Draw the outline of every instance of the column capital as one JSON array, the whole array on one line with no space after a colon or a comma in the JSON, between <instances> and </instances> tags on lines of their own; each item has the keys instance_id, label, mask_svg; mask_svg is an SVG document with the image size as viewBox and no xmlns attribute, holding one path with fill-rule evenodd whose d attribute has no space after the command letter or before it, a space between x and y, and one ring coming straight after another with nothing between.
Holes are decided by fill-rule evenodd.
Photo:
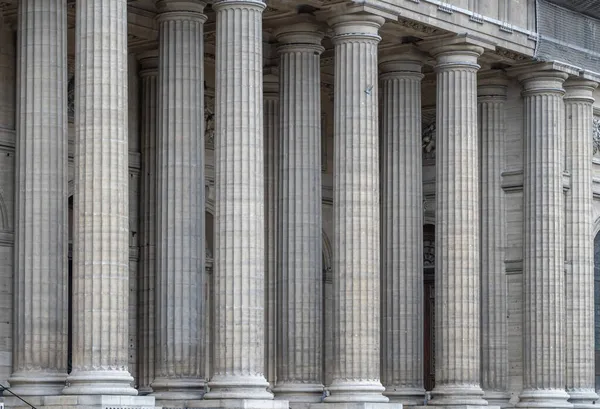
<instances>
[{"instance_id":1,"label":"column capital","mask_svg":"<svg viewBox=\"0 0 600 409\"><path fill-rule=\"evenodd\" d=\"M480 72L478 79L478 84L477 93L479 101L497 99L506 100L509 81L505 74L499 70L486 70L488 71Z\"/></svg>"},{"instance_id":2,"label":"column capital","mask_svg":"<svg viewBox=\"0 0 600 409\"><path fill-rule=\"evenodd\" d=\"M438 61L435 67L436 71L448 69L462 69L467 68L478 70L480 67L478 63L478 58L487 50L493 49L493 46L487 42L475 37L465 34L446 38L442 38L426 42L420 43L420 48L426 51Z\"/></svg>"},{"instance_id":3,"label":"column capital","mask_svg":"<svg viewBox=\"0 0 600 409\"><path fill-rule=\"evenodd\" d=\"M196 0L156 0L156 7L159 13L157 17L158 21L173 20L202 20L203 23L207 18L204 13L204 9L206 5L206 1Z\"/></svg>"},{"instance_id":4,"label":"column capital","mask_svg":"<svg viewBox=\"0 0 600 409\"><path fill-rule=\"evenodd\" d=\"M266 8L266 3L260 0L215 0L212 7L214 11L218 11L224 8L250 8L262 11Z\"/></svg>"},{"instance_id":5,"label":"column capital","mask_svg":"<svg viewBox=\"0 0 600 409\"><path fill-rule=\"evenodd\" d=\"M137 56L140 66L139 76L143 77L151 75L158 75L158 50L155 49L142 52Z\"/></svg>"},{"instance_id":6,"label":"column capital","mask_svg":"<svg viewBox=\"0 0 600 409\"><path fill-rule=\"evenodd\" d=\"M385 22L385 18L376 15L361 13L354 14L343 14L334 16L328 19L328 23L333 29L335 34L332 38L332 42L356 41L358 40L380 42L381 38L378 34L378 30Z\"/></svg>"},{"instance_id":7,"label":"column capital","mask_svg":"<svg viewBox=\"0 0 600 409\"><path fill-rule=\"evenodd\" d=\"M570 78L565 81L563 87L565 91L564 101L573 101L587 102L591 104L595 101L593 94L594 90L599 86L598 82L592 80L581 78Z\"/></svg>"},{"instance_id":8,"label":"column capital","mask_svg":"<svg viewBox=\"0 0 600 409\"><path fill-rule=\"evenodd\" d=\"M379 67L381 74L380 79L383 79L393 77L401 77L412 76L421 79L423 78L422 69L424 61L427 59L427 55L411 44L406 44L388 51L385 55L379 58Z\"/></svg>"},{"instance_id":9,"label":"column capital","mask_svg":"<svg viewBox=\"0 0 600 409\"><path fill-rule=\"evenodd\" d=\"M285 24L285 22L275 30L274 34L276 39L280 43L277 47L278 53L300 51L314 52L320 54L324 51L324 47L320 44L324 36L324 32L321 25L312 18L307 15L303 16L290 24Z\"/></svg>"},{"instance_id":10,"label":"column capital","mask_svg":"<svg viewBox=\"0 0 600 409\"><path fill-rule=\"evenodd\" d=\"M550 93L564 94L565 92L563 85L568 76L565 72L553 70L543 70L539 71L528 72L520 75L519 74L518 79L522 86L524 96L533 94Z\"/></svg>"}]
</instances>

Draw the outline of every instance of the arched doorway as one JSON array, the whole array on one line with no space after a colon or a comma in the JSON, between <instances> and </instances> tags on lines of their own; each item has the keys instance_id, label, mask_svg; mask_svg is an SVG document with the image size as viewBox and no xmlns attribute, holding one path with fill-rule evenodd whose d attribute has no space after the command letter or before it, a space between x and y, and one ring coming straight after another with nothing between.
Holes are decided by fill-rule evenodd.
<instances>
[{"instance_id":1,"label":"arched doorway","mask_svg":"<svg viewBox=\"0 0 600 409\"><path fill-rule=\"evenodd\" d=\"M435 263L435 226L431 224L426 224L423 228L423 236L424 282L424 354L423 358L424 368L424 384L425 390L429 391L433 390L435 383L435 287L434 283Z\"/></svg>"}]
</instances>

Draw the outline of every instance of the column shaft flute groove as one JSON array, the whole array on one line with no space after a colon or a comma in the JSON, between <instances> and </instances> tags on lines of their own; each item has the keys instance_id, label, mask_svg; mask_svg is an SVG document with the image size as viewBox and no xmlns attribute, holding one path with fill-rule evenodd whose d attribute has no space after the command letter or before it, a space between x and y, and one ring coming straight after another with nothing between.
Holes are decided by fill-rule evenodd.
<instances>
[{"instance_id":1,"label":"column shaft flute groove","mask_svg":"<svg viewBox=\"0 0 600 409\"><path fill-rule=\"evenodd\" d=\"M127 30L127 0L89 0L77 3L76 18L76 75L75 100L76 146L75 150L76 188L74 199L73 293L73 370L69 376L63 393L93 395L137 395L131 384L133 380L128 371L128 295L129 231L128 213Z\"/></svg>"},{"instance_id":2,"label":"column shaft flute groove","mask_svg":"<svg viewBox=\"0 0 600 409\"><path fill-rule=\"evenodd\" d=\"M279 41L280 102L279 203L278 242L278 340L276 397L291 401L320 402L322 394L322 296L321 141L320 66L320 55L324 48L320 44L323 35L315 24L305 22L283 27L276 31L276 36Z\"/></svg>"},{"instance_id":3,"label":"column shaft flute groove","mask_svg":"<svg viewBox=\"0 0 600 409\"><path fill-rule=\"evenodd\" d=\"M334 148L334 253L333 267L334 307L333 331L334 371L332 384L328 388L331 394L325 402L387 402L388 398L382 395L384 389L380 382L380 251L378 117L378 81L377 48L380 38L377 33L384 20L380 17L365 15L344 15L333 18L330 22L335 32L333 39L335 49Z\"/></svg>"},{"instance_id":4,"label":"column shaft flute groove","mask_svg":"<svg viewBox=\"0 0 600 409\"><path fill-rule=\"evenodd\" d=\"M501 183L504 164L505 110L507 87L507 81L494 72L489 77L480 79L478 86L478 109L480 189L480 228L481 240L480 244L481 288L481 364L482 370L481 379L484 396L490 405L507 406L510 398L508 391L508 339L507 316L507 284L504 264L505 260L506 233L505 224L505 199Z\"/></svg>"},{"instance_id":5,"label":"column shaft flute groove","mask_svg":"<svg viewBox=\"0 0 600 409\"><path fill-rule=\"evenodd\" d=\"M139 294L139 331L140 337L138 341L139 361L138 377L139 393L144 394L152 392L151 384L155 376L155 290L156 268L156 186L157 109L158 89L158 51L151 51L140 57L141 71L141 138L142 160L141 192L142 196L140 213L141 225L140 237L141 249L140 270L141 274Z\"/></svg>"},{"instance_id":6,"label":"column shaft flute groove","mask_svg":"<svg viewBox=\"0 0 600 409\"><path fill-rule=\"evenodd\" d=\"M421 95L422 63L415 57L399 55L380 63L382 88L382 187L381 226L382 266L381 277L382 299L382 317L381 366L382 382L390 401L411 405L422 405L425 391L423 385L423 234L421 124Z\"/></svg>"},{"instance_id":7,"label":"column shaft flute groove","mask_svg":"<svg viewBox=\"0 0 600 409\"><path fill-rule=\"evenodd\" d=\"M598 84L588 80L568 80L564 86L566 93L564 98L566 126L566 169L570 174L571 182L567 196L565 213L566 217L566 299L566 389L575 408L593 408L598 396L595 390L594 355L594 265L593 230L592 162L592 134L594 91Z\"/></svg>"},{"instance_id":8,"label":"column shaft flute groove","mask_svg":"<svg viewBox=\"0 0 600 409\"><path fill-rule=\"evenodd\" d=\"M480 329L479 188L477 112L477 60L483 49L465 44L435 49L437 78L436 194L436 261L435 282L436 384L430 405L486 405L480 385Z\"/></svg>"},{"instance_id":9,"label":"column shaft flute groove","mask_svg":"<svg viewBox=\"0 0 600 409\"><path fill-rule=\"evenodd\" d=\"M18 3L18 73L16 161L16 187L15 220L16 218L14 281L14 305L13 373L9 379L13 392L22 395L57 395L61 393L67 374L67 298L67 120L66 107L67 43L66 0L24 0Z\"/></svg>"},{"instance_id":10,"label":"column shaft flute groove","mask_svg":"<svg viewBox=\"0 0 600 409\"><path fill-rule=\"evenodd\" d=\"M564 109L562 84L568 75L558 72L534 72L522 77L524 106L524 131L525 147L523 201L524 212L523 287L523 329L524 347L523 389L518 407L544 407L553 408L570 407L565 390L565 338L564 209L563 179L564 159Z\"/></svg>"},{"instance_id":11,"label":"column shaft flute groove","mask_svg":"<svg viewBox=\"0 0 600 409\"><path fill-rule=\"evenodd\" d=\"M263 96L262 14L265 4L260 0L219 0L212 5L216 13L215 160L215 185L216 189L214 282L215 334L214 370L209 384L210 392L205 395L205 399L272 399L273 395L265 389L268 385L264 376L264 285L265 253L264 232L265 226L264 203Z\"/></svg>"},{"instance_id":12,"label":"column shaft flute groove","mask_svg":"<svg viewBox=\"0 0 600 409\"><path fill-rule=\"evenodd\" d=\"M159 47L157 151L157 263L156 280L155 377L152 388L157 399L198 399L202 397L204 384L205 263L205 236L204 125L204 78L203 27L206 17L203 13L204 3L200 1L185 2L168 0L159 2Z\"/></svg>"}]
</instances>

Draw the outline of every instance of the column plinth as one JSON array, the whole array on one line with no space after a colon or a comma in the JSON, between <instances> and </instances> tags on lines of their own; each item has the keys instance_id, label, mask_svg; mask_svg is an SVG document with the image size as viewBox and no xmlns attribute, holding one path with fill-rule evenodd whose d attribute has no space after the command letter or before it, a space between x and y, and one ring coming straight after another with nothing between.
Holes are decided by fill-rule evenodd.
<instances>
[{"instance_id":1,"label":"column plinth","mask_svg":"<svg viewBox=\"0 0 600 409\"><path fill-rule=\"evenodd\" d=\"M333 272L334 303L333 326L334 359L333 382L327 387L331 395L324 399L328 403L361 403L388 402L388 398L382 394L384 389L380 380L380 255L378 106L378 80L377 49L380 38L378 31L385 20L381 17L362 14L334 16L329 22L335 33L332 40L335 48L334 181L334 249Z\"/></svg>"},{"instance_id":2,"label":"column plinth","mask_svg":"<svg viewBox=\"0 0 600 409\"><path fill-rule=\"evenodd\" d=\"M264 125L265 213L265 298L266 302L265 309L265 375L271 389L275 386L277 376L277 261L278 243L277 239L278 231L278 197L280 124L279 117L279 78L273 74L266 74L263 81Z\"/></svg>"},{"instance_id":3,"label":"column plinth","mask_svg":"<svg viewBox=\"0 0 600 409\"><path fill-rule=\"evenodd\" d=\"M480 243L481 293L481 386L484 391L484 397L490 405L505 407L509 405L510 393L508 393L508 346L507 309L507 283L505 269L506 224L505 219L505 200L501 182L504 167L505 109L508 81L498 73L489 72L478 80L478 126L480 154L479 158L480 182Z\"/></svg>"},{"instance_id":4,"label":"column plinth","mask_svg":"<svg viewBox=\"0 0 600 409\"><path fill-rule=\"evenodd\" d=\"M203 13L204 1L163 0L158 2L159 41L157 153L156 176L157 190L156 279L155 378L152 383L153 395L166 407L169 400L200 399L204 393L205 255L205 226L204 129L204 73L203 26L207 17Z\"/></svg>"},{"instance_id":5,"label":"column plinth","mask_svg":"<svg viewBox=\"0 0 600 409\"><path fill-rule=\"evenodd\" d=\"M566 126L566 169L570 174L571 180L570 189L567 193L566 208L566 285L566 390L575 408L595 408L599 398L595 390L594 355L594 253L592 237L593 215L592 202L593 198L590 181L592 176L592 147L589 141L593 139L591 124L593 120L593 93L598 83L581 79L571 79L564 83L565 94L564 98Z\"/></svg>"},{"instance_id":6,"label":"column plinth","mask_svg":"<svg viewBox=\"0 0 600 409\"><path fill-rule=\"evenodd\" d=\"M425 392L423 385L423 218L422 203L421 100L422 60L411 47L405 53L391 56L380 62L382 91L382 171L381 238L382 334L381 347L382 351L381 368L382 383L385 388L385 394L391 401L411 405L422 405Z\"/></svg>"},{"instance_id":7,"label":"column plinth","mask_svg":"<svg viewBox=\"0 0 600 409\"><path fill-rule=\"evenodd\" d=\"M145 53L139 57L141 70L139 74L141 79L141 148L142 154L141 191L142 197L140 213L140 222L141 228L140 235L141 249L140 270L141 274L139 294L139 314L138 331L140 335L138 342L138 354L139 359L138 370L138 392L145 395L152 392L151 384L155 376L155 291L156 269L156 171L157 121L158 78L158 50L152 50Z\"/></svg>"},{"instance_id":8,"label":"column plinth","mask_svg":"<svg viewBox=\"0 0 600 409\"><path fill-rule=\"evenodd\" d=\"M323 37L318 25L309 21L283 26L274 33L278 40L280 93L280 150L278 202L279 217L278 224L278 327L277 382L274 390L276 398L297 402L320 402L322 397L322 282L321 148L320 59L320 55L324 49L320 44Z\"/></svg>"},{"instance_id":9,"label":"column plinth","mask_svg":"<svg viewBox=\"0 0 600 409\"><path fill-rule=\"evenodd\" d=\"M128 195L127 46L127 0L89 0L78 3L76 11L76 59L75 120L76 127L74 216L73 259L73 368L63 393L69 395L138 395L132 385L133 379L128 370L129 219Z\"/></svg>"},{"instance_id":10,"label":"column plinth","mask_svg":"<svg viewBox=\"0 0 600 409\"><path fill-rule=\"evenodd\" d=\"M525 140L523 202L524 211L523 264L523 356L523 390L517 407L530 408L567 408L572 406L567 400L569 396L565 391L565 326L564 220L565 214L563 184L565 125L564 119L563 86L567 74L555 71L539 72L522 75L519 79L522 83L524 104L524 136ZM588 240L592 240L591 232Z\"/></svg>"},{"instance_id":11,"label":"column plinth","mask_svg":"<svg viewBox=\"0 0 600 409\"><path fill-rule=\"evenodd\" d=\"M483 52L483 48L466 44L457 44L434 48L431 52L436 59L437 85L436 112L437 127L436 148L436 250L435 290L436 386L432 392L433 398L428 404L440 406L487 406L480 384L480 326L479 171L477 117L477 73L480 67L477 63L478 58Z\"/></svg>"},{"instance_id":12,"label":"column plinth","mask_svg":"<svg viewBox=\"0 0 600 409\"><path fill-rule=\"evenodd\" d=\"M273 400L273 394L267 391L268 384L264 375L264 280L265 258L264 231L265 227L264 206L263 95L262 13L266 4L257 0L218 0L212 6L216 14L215 159L215 203L214 304L215 311L214 358L213 372L209 384L210 390L204 399L217 400Z\"/></svg>"},{"instance_id":13,"label":"column plinth","mask_svg":"<svg viewBox=\"0 0 600 409\"><path fill-rule=\"evenodd\" d=\"M67 276L67 128L66 109L67 41L66 0L24 0L18 3L18 78L16 128L16 189L15 217L16 223L14 258L14 311L13 372L9 380L13 392L20 395L61 395L67 375Z\"/></svg>"}]
</instances>

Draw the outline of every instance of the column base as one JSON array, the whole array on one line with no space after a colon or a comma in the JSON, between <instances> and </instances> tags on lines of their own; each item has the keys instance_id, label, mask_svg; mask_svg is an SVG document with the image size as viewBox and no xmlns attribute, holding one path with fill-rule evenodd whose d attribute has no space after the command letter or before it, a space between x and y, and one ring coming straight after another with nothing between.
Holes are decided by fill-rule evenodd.
<instances>
[{"instance_id":1,"label":"column base","mask_svg":"<svg viewBox=\"0 0 600 409\"><path fill-rule=\"evenodd\" d=\"M507 392L493 391L484 391L484 395L483 398L487 401L489 406L497 406L501 408L510 408L515 406L510 403L511 394Z\"/></svg>"},{"instance_id":2,"label":"column base","mask_svg":"<svg viewBox=\"0 0 600 409\"><path fill-rule=\"evenodd\" d=\"M384 396L383 393L385 389L379 381L346 381L334 380L328 388L330 395L323 400L327 403L367 403L385 403L389 402L388 397Z\"/></svg>"},{"instance_id":3,"label":"column base","mask_svg":"<svg viewBox=\"0 0 600 409\"><path fill-rule=\"evenodd\" d=\"M147 395L152 394L153 390L150 386L144 386L139 388L138 389L138 394L139 396L143 396Z\"/></svg>"},{"instance_id":4,"label":"column base","mask_svg":"<svg viewBox=\"0 0 600 409\"><path fill-rule=\"evenodd\" d=\"M307 409L311 403L318 403L322 401L323 397L324 386L319 384L297 383L277 383L273 390L276 400L282 400L289 401L291 409Z\"/></svg>"},{"instance_id":5,"label":"column base","mask_svg":"<svg viewBox=\"0 0 600 409\"><path fill-rule=\"evenodd\" d=\"M10 386L10 390L16 394L22 396L46 396L61 395L64 388L67 377L67 373L56 373L40 371L22 371L13 373L8 380Z\"/></svg>"},{"instance_id":6,"label":"column base","mask_svg":"<svg viewBox=\"0 0 600 409\"><path fill-rule=\"evenodd\" d=\"M544 390L524 390L520 396L520 402L515 406L518 408L551 408L555 409L566 408L573 408L572 404L568 402L569 396L564 389L548 389Z\"/></svg>"},{"instance_id":7,"label":"column base","mask_svg":"<svg viewBox=\"0 0 600 409\"><path fill-rule=\"evenodd\" d=\"M401 403L397 403L365 402L336 402L334 403L318 403L310 405L310 409L402 409L403 405Z\"/></svg>"},{"instance_id":8,"label":"column base","mask_svg":"<svg viewBox=\"0 0 600 409\"><path fill-rule=\"evenodd\" d=\"M388 397L391 403L401 403L405 406L420 406L424 405L426 392L424 388L413 388L388 386L385 390L383 394Z\"/></svg>"},{"instance_id":9,"label":"column base","mask_svg":"<svg viewBox=\"0 0 600 409\"><path fill-rule=\"evenodd\" d=\"M450 405L437 406L434 408L439 409L500 409L500 406L477 405L454 405L450 404ZM429 406L417 406L412 408L413 409L431 409L431 407Z\"/></svg>"},{"instance_id":10,"label":"column base","mask_svg":"<svg viewBox=\"0 0 600 409\"><path fill-rule=\"evenodd\" d=\"M208 383L209 392L204 395L204 399L211 400L233 400L242 401L255 399L258 400L273 400L273 394L267 390L269 384L263 376L230 376L216 375Z\"/></svg>"},{"instance_id":11,"label":"column base","mask_svg":"<svg viewBox=\"0 0 600 409\"><path fill-rule=\"evenodd\" d=\"M592 389L580 389L576 390L568 391L569 397L569 401L575 409L596 409L600 408L600 399L597 393Z\"/></svg>"},{"instance_id":12,"label":"column base","mask_svg":"<svg viewBox=\"0 0 600 409\"><path fill-rule=\"evenodd\" d=\"M131 386L133 378L128 371L109 370L103 371L74 371L68 376L65 387L63 390L63 395L112 395L135 396L139 393Z\"/></svg>"},{"instance_id":13,"label":"column base","mask_svg":"<svg viewBox=\"0 0 600 409\"><path fill-rule=\"evenodd\" d=\"M289 402L282 400L278 400L268 399L264 400L260 399L215 399L207 400L189 401L185 402L185 405L179 406L170 406L171 408L178 407L189 409L193 408L196 409L289 409Z\"/></svg>"},{"instance_id":14,"label":"column base","mask_svg":"<svg viewBox=\"0 0 600 409\"><path fill-rule=\"evenodd\" d=\"M73 395L69 396L64 395L62 396L52 396L42 397L38 396L30 397L23 397L27 402L39 409L79 409L83 408L90 409L103 409L107 408L116 409L155 409L155 402L154 397L148 396L141 397L137 396L100 395L88 396L81 395L77 396ZM31 407L15 397L10 396L4 398L5 407L13 409L31 409Z\"/></svg>"},{"instance_id":15,"label":"column base","mask_svg":"<svg viewBox=\"0 0 600 409\"><path fill-rule=\"evenodd\" d=\"M478 384L472 384L456 385L452 384L450 385L446 385L436 386L431 393L432 398L427 404L431 406L444 407L476 408L481 407L488 407L488 402L483 397L483 391Z\"/></svg>"},{"instance_id":16,"label":"column base","mask_svg":"<svg viewBox=\"0 0 600 409\"><path fill-rule=\"evenodd\" d=\"M152 394L156 399L158 401L165 402L173 400L201 400L205 392L205 383L204 379L194 378L169 378L161 377L155 379L151 386L153 391ZM169 404L162 404L162 406L169 406Z\"/></svg>"}]
</instances>

